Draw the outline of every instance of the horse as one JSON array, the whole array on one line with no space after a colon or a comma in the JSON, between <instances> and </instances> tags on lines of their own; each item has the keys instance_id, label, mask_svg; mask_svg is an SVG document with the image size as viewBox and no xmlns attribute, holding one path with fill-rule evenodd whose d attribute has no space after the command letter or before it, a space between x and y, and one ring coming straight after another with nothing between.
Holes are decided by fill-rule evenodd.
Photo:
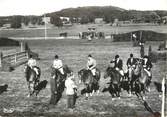
<instances>
[{"instance_id":1,"label":"horse","mask_svg":"<svg viewBox=\"0 0 167 117\"><path fill-rule=\"evenodd\" d=\"M134 70L134 75L132 76L134 81L133 81L134 83L137 79L140 83L140 84L144 86L143 93L146 93L144 92L149 91L149 86L151 82L151 80L148 75L148 74L144 69L142 65L142 64L141 60L139 60L136 65L136 68Z\"/></svg>"},{"instance_id":2,"label":"horse","mask_svg":"<svg viewBox=\"0 0 167 117\"><path fill-rule=\"evenodd\" d=\"M110 84L108 88L109 91L113 98L114 97L116 97L114 96L120 97L120 93L121 89L120 87L121 83L121 77L122 77L120 73L116 70L114 70L116 69L112 67L108 67L105 72L104 75L104 79L109 78L110 78L110 80L109 84Z\"/></svg>"},{"instance_id":3,"label":"horse","mask_svg":"<svg viewBox=\"0 0 167 117\"><path fill-rule=\"evenodd\" d=\"M79 71L78 72L79 83L83 83L85 87L84 91L83 89L84 93L86 93L86 98L87 100L89 93L92 97L92 95L96 90L99 94L99 82L101 74L100 70L96 68L96 74L94 77L93 75L91 71L92 70L82 69ZM81 90L81 94L83 94L82 92Z\"/></svg>"},{"instance_id":4,"label":"horse","mask_svg":"<svg viewBox=\"0 0 167 117\"><path fill-rule=\"evenodd\" d=\"M50 104L56 105L62 96L62 94L64 90L65 86L65 82L67 75L67 74L71 74L72 72L71 68L70 68L66 65L63 66L64 74L62 75L58 69L52 68L51 69L51 76L50 80L51 90L51 95ZM54 79L53 77L54 75Z\"/></svg>"},{"instance_id":5,"label":"horse","mask_svg":"<svg viewBox=\"0 0 167 117\"><path fill-rule=\"evenodd\" d=\"M39 67L36 67L36 68L38 71L38 76L36 73L32 68L27 65L25 65L24 70L25 76L27 83L29 91L29 93L28 97L33 95L35 91L35 87L39 84L40 80L41 71Z\"/></svg>"}]
</instances>

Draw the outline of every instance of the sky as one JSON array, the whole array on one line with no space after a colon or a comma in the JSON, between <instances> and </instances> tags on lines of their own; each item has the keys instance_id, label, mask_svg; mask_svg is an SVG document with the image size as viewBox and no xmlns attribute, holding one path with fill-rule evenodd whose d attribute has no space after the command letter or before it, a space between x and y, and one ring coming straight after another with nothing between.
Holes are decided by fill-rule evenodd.
<instances>
[{"instance_id":1,"label":"sky","mask_svg":"<svg viewBox=\"0 0 167 117\"><path fill-rule=\"evenodd\" d=\"M41 14L48 13L58 11L65 8L73 8L85 6L115 6L129 10L167 10L167 0L0 0L0 16L19 15L43 15Z\"/></svg>"}]
</instances>

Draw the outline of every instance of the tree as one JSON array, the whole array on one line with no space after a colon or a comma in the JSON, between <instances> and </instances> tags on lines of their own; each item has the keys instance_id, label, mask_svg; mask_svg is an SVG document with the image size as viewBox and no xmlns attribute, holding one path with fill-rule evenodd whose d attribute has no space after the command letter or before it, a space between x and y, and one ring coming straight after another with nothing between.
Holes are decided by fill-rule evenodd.
<instances>
[{"instance_id":1,"label":"tree","mask_svg":"<svg viewBox=\"0 0 167 117\"><path fill-rule=\"evenodd\" d=\"M13 16L11 22L11 28L21 28L21 17L19 16Z\"/></svg>"},{"instance_id":2,"label":"tree","mask_svg":"<svg viewBox=\"0 0 167 117\"><path fill-rule=\"evenodd\" d=\"M80 23L82 24L86 24L89 23L89 18L88 17L84 17L84 15L81 19Z\"/></svg>"},{"instance_id":3,"label":"tree","mask_svg":"<svg viewBox=\"0 0 167 117\"><path fill-rule=\"evenodd\" d=\"M0 27L2 27L4 23L3 20L0 20Z\"/></svg>"},{"instance_id":4,"label":"tree","mask_svg":"<svg viewBox=\"0 0 167 117\"><path fill-rule=\"evenodd\" d=\"M56 15L52 16L51 17L50 21L51 23L51 24L55 25L53 26L62 27L63 25L62 20L60 19L61 18Z\"/></svg>"}]
</instances>

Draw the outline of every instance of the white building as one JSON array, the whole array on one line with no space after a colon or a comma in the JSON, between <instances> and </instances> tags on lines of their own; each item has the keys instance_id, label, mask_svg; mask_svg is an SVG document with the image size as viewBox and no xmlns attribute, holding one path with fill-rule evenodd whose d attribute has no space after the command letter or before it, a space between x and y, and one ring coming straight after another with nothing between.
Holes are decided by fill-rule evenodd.
<instances>
[{"instance_id":1,"label":"white building","mask_svg":"<svg viewBox=\"0 0 167 117\"><path fill-rule=\"evenodd\" d=\"M42 20L42 22L46 22L47 24L50 23L50 19L52 18L49 17L43 17Z\"/></svg>"},{"instance_id":2,"label":"white building","mask_svg":"<svg viewBox=\"0 0 167 117\"><path fill-rule=\"evenodd\" d=\"M104 23L103 18L95 18L95 21L94 21L96 24L100 24Z\"/></svg>"}]
</instances>

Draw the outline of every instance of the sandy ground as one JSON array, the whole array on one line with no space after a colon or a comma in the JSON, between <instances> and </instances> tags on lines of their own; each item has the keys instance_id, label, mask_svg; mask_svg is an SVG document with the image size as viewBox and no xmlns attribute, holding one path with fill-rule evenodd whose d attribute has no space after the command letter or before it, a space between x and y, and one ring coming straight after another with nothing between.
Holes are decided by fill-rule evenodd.
<instances>
[{"instance_id":1,"label":"sandy ground","mask_svg":"<svg viewBox=\"0 0 167 117\"><path fill-rule=\"evenodd\" d=\"M65 64L69 66L73 69L78 87L78 93L79 97L76 103L76 107L73 112L72 112L66 108L66 96L64 91L62 98L57 105L49 105L50 95L50 84L48 84L46 89L45 89L40 92L38 97L27 97L28 93L27 85L24 76L23 70L23 66L19 66L12 72L0 72L0 84L9 84L9 91L6 92L0 95L0 116L19 116L23 117L28 116L38 116L42 117L46 116L51 117L55 116L58 117L150 117L151 113L147 112L140 100L133 94L130 98L126 91L122 91L121 95L121 99L117 99L113 100L108 92L102 93L102 92L98 95L96 94L85 101L85 96L80 94L80 90L82 89L82 85L78 83L77 73L80 69L85 68L86 64L87 55L92 54L96 59L98 63L97 67L101 70L102 74L100 81L100 87L101 91L106 86L107 81L103 77L103 72L107 67L110 60L114 58L115 54L119 54L124 62L124 69L126 70L125 62L128 58L130 53L133 52L135 57L139 57L139 47L132 47L132 44L129 42L120 42L114 43L109 40L94 40L91 42L84 40L47 40L49 41L41 40L37 40L35 41L28 41L31 49L35 52L39 53L41 60L38 61L38 64L42 71L41 80L45 79L49 81L50 77L50 66L52 63L53 58L55 54L58 54ZM152 82L151 87L151 91L148 93L146 93L146 100L150 106L154 111L161 111L161 98L159 98L159 95ZM166 69L166 61L160 61L153 64L153 81L157 81L160 82L164 76ZM148 47L151 43L153 50L158 48L158 42L148 42L145 49L147 54ZM9 113L4 113L4 109L11 110L15 112Z\"/></svg>"}]
</instances>

